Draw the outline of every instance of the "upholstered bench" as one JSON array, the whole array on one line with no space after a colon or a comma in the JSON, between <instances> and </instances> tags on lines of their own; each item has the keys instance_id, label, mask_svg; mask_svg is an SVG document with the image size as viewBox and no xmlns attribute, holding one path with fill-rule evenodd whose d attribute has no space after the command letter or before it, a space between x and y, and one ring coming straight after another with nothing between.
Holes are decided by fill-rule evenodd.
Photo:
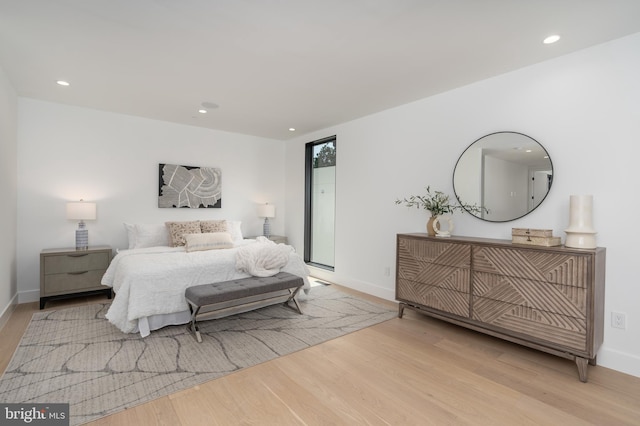
<instances>
[{"instance_id":1,"label":"upholstered bench","mask_svg":"<svg viewBox=\"0 0 640 426\"><path fill-rule=\"evenodd\" d=\"M282 301L287 306L291 307L290 302L293 302L298 313L303 313L295 297L304 283L302 278L286 272L279 272L278 274L268 277L251 277L210 284L199 285L190 287L185 290L185 298L189 305L191 313L191 320L189 324L189 329L195 336L198 342L202 341L196 318L203 308L206 308L206 314L216 313L234 307L238 313L237 307L248 307L244 311L251 310L252 305L259 302L261 306L267 306L269 301L276 303Z\"/></svg>"}]
</instances>

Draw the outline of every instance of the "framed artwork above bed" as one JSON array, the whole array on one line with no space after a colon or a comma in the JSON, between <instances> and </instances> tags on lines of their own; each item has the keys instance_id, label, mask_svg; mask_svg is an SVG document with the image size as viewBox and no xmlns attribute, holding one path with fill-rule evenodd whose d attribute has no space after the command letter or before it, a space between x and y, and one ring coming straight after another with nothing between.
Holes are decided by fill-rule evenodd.
<instances>
[{"instance_id":1,"label":"framed artwork above bed","mask_svg":"<svg viewBox=\"0 0 640 426\"><path fill-rule=\"evenodd\" d=\"M221 169L217 168L178 165L170 164L159 164L159 185L158 208L221 208Z\"/></svg>"}]
</instances>

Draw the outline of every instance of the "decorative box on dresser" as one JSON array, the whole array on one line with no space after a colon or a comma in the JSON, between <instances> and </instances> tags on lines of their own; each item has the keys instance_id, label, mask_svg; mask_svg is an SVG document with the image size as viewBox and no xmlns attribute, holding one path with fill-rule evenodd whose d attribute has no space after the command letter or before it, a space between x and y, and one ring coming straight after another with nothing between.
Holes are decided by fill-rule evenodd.
<instances>
[{"instance_id":1,"label":"decorative box on dresser","mask_svg":"<svg viewBox=\"0 0 640 426\"><path fill-rule=\"evenodd\" d=\"M603 341L606 248L586 249L575 249L564 247L549 247L514 244L510 241L467 237L440 238L417 234L397 234L397 257L396 298L400 303L398 316L402 318L404 307L411 308L436 318L575 361L581 381L587 382L587 364L596 365L597 352Z\"/></svg>"},{"instance_id":2,"label":"decorative box on dresser","mask_svg":"<svg viewBox=\"0 0 640 426\"><path fill-rule=\"evenodd\" d=\"M111 288L101 285L101 280L112 258L112 248L108 246L95 246L85 250L77 250L73 248L57 249L46 249L41 251L40 256L40 309L43 309L48 300L64 298L97 293L105 293L110 300L112 296Z\"/></svg>"}]
</instances>

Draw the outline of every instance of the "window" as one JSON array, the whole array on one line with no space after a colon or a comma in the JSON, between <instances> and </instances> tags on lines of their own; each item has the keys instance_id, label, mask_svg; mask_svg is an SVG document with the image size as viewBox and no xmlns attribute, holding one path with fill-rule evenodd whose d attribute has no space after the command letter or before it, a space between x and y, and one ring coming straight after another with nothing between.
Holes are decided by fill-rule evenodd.
<instances>
[{"instance_id":1,"label":"window","mask_svg":"<svg viewBox=\"0 0 640 426\"><path fill-rule=\"evenodd\" d=\"M305 157L305 242L304 259L308 264L331 270L334 268L335 212L336 136L323 139L306 144Z\"/></svg>"}]
</instances>

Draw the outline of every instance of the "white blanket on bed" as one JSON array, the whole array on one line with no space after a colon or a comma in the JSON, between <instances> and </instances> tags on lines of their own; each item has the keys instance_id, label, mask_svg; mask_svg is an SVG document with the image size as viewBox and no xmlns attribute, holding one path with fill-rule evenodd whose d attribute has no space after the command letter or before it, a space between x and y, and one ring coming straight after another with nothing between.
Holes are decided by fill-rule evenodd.
<instances>
[{"instance_id":1,"label":"white blanket on bed","mask_svg":"<svg viewBox=\"0 0 640 426\"><path fill-rule=\"evenodd\" d=\"M239 246L229 249L190 252L186 252L184 248L160 247L127 250L123 250L115 256L102 279L102 284L113 288L116 294L106 316L109 321L125 333L135 332L139 318L155 315L181 312L189 309L184 297L185 288L192 286L249 277L249 273L236 269L236 255L243 247L254 246L268 246L277 247L271 242L244 240ZM304 278L304 289L309 290L308 269L302 258L289 248L288 260L281 270Z\"/></svg>"},{"instance_id":2,"label":"white blanket on bed","mask_svg":"<svg viewBox=\"0 0 640 426\"><path fill-rule=\"evenodd\" d=\"M276 275L288 263L290 255L294 250L292 246L282 244L278 244L263 237L258 237L257 240L260 244L252 244L241 247L236 254L236 267L239 271L248 273L250 275L260 277L266 277Z\"/></svg>"}]
</instances>

